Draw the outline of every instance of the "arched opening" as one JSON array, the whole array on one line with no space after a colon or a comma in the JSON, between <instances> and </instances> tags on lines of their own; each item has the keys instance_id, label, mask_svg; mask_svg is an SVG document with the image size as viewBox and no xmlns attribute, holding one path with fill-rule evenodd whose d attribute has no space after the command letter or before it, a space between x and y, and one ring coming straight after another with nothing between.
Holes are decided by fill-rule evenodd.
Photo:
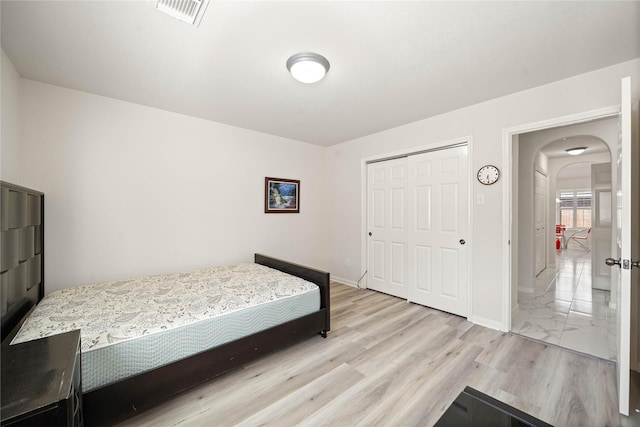
<instances>
[{"instance_id":1,"label":"arched opening","mask_svg":"<svg viewBox=\"0 0 640 427\"><path fill-rule=\"evenodd\" d=\"M617 130L615 119L604 119L580 124L520 134L514 146L514 164L517 156L517 207L517 248L513 263L517 276L517 309L512 314L512 332L606 359L615 360L615 307L610 304L609 276L610 270L600 267L596 260L611 251L611 150ZM570 155L566 150L576 147L587 147L580 155Z\"/></svg>"}]
</instances>

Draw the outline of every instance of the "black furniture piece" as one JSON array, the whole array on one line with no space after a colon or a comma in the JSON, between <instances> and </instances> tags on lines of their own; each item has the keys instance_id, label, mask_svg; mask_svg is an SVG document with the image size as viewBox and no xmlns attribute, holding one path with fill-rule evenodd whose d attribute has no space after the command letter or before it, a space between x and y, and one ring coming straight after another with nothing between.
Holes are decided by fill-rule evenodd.
<instances>
[{"instance_id":1,"label":"black furniture piece","mask_svg":"<svg viewBox=\"0 0 640 427\"><path fill-rule=\"evenodd\" d=\"M53 427L83 426L81 370L80 332L74 331L10 346L4 343L1 350L1 404L0 413L2 426L44 426Z\"/></svg>"},{"instance_id":2,"label":"black furniture piece","mask_svg":"<svg viewBox=\"0 0 640 427\"><path fill-rule=\"evenodd\" d=\"M552 427L551 425L472 388L467 386L458 396L436 423L434 427L497 427L501 426L510 427Z\"/></svg>"},{"instance_id":3,"label":"black furniture piece","mask_svg":"<svg viewBox=\"0 0 640 427\"><path fill-rule=\"evenodd\" d=\"M2 322L1 331L3 341L16 324L23 318L30 308L44 297L44 194L38 191L5 182L0 182L0 247L0 272L1 294L0 303Z\"/></svg>"}]
</instances>

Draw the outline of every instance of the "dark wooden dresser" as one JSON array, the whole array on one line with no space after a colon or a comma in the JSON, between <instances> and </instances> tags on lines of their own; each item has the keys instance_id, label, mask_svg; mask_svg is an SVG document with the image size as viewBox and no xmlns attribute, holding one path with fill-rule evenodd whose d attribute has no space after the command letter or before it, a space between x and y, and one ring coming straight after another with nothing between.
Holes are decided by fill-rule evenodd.
<instances>
[{"instance_id":1,"label":"dark wooden dresser","mask_svg":"<svg viewBox=\"0 0 640 427\"><path fill-rule=\"evenodd\" d=\"M83 426L81 372L80 331L73 331L49 337L14 345L3 344L1 350L1 404L0 413L2 426Z\"/></svg>"}]
</instances>

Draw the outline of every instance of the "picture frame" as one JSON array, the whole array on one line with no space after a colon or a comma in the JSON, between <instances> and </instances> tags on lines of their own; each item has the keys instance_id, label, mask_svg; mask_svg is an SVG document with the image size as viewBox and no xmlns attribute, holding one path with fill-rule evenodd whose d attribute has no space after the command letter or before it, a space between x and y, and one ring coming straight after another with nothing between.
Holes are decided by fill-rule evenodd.
<instances>
[{"instance_id":1,"label":"picture frame","mask_svg":"<svg viewBox=\"0 0 640 427\"><path fill-rule=\"evenodd\" d=\"M300 203L300 180L266 177L265 180L265 213L299 213Z\"/></svg>"}]
</instances>

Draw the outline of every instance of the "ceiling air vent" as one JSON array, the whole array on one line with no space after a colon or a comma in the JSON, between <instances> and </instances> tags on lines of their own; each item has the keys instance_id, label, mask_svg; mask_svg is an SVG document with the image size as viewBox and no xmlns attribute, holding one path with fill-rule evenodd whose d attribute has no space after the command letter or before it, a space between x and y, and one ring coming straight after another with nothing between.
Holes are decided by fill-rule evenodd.
<instances>
[{"instance_id":1,"label":"ceiling air vent","mask_svg":"<svg viewBox=\"0 0 640 427\"><path fill-rule=\"evenodd\" d=\"M156 5L157 9L175 18L193 25L199 25L209 0L157 0Z\"/></svg>"}]
</instances>

